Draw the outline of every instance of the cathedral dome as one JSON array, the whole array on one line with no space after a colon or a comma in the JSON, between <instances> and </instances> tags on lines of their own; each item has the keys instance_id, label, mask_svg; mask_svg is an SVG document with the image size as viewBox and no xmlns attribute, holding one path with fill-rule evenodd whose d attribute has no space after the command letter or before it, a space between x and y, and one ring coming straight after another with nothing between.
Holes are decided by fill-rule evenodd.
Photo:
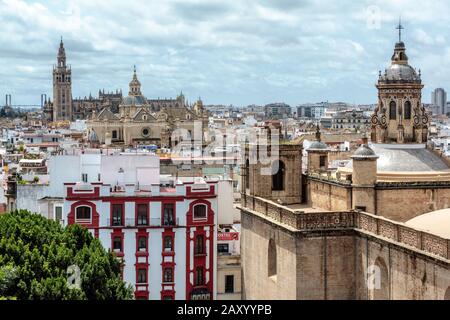
<instances>
[{"instance_id":1,"label":"cathedral dome","mask_svg":"<svg viewBox=\"0 0 450 320\"><path fill-rule=\"evenodd\" d=\"M136 96L132 95L129 95L129 96L123 98L121 104L121 106L140 106L147 105L147 102L145 98L141 95Z\"/></svg>"},{"instance_id":2,"label":"cathedral dome","mask_svg":"<svg viewBox=\"0 0 450 320\"><path fill-rule=\"evenodd\" d=\"M418 81L421 79L420 78L414 69L410 65L406 64L393 64L387 68L385 72L384 76L381 77L381 80L390 81L388 80L397 81Z\"/></svg>"}]
</instances>

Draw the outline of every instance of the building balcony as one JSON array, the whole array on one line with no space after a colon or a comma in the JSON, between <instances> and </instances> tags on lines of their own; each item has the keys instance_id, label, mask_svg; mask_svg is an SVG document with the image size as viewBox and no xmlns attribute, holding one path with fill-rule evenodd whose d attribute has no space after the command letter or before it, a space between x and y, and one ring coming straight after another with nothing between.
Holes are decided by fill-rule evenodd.
<instances>
[{"instance_id":1,"label":"building balcony","mask_svg":"<svg viewBox=\"0 0 450 320\"><path fill-rule=\"evenodd\" d=\"M137 220L133 218L119 219L118 220L107 218L107 226L111 227L120 228L129 227L138 228L143 227L141 228L150 227L175 227L179 225L179 218L172 220L161 220L161 218L152 218L145 220L146 219L135 221Z\"/></svg>"}]
</instances>

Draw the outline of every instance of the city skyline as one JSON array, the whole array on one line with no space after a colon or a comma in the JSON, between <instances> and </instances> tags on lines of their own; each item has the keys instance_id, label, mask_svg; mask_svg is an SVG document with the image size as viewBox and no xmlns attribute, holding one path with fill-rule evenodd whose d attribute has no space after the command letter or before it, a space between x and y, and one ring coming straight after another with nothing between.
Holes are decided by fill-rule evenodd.
<instances>
[{"instance_id":1,"label":"city skyline","mask_svg":"<svg viewBox=\"0 0 450 320\"><path fill-rule=\"evenodd\" d=\"M41 92L52 98L52 67L55 63L60 36L64 39L68 64L72 66L73 78L73 97L96 95L99 89L126 91L134 65L136 65L143 92L149 98L175 97L181 90L191 102L200 95L206 104L261 105L273 102L285 102L291 105L329 100L360 104L377 103L375 83L379 71L387 66L398 36L395 28L400 15L405 29L402 35L412 67L421 69L424 85L424 103L430 102L430 92L437 87L448 88L446 74L450 69L450 48L444 35L447 28L445 19L433 19L450 8L444 1L437 2L433 7L408 1L373 1L360 4L349 3L345 12L335 4L321 2L274 1L225 3L218 1L171 1L163 4L138 1L132 3L85 1L73 3L50 1L31 2L2 0L0 4L0 18L4 31L0 38L2 60L0 64L0 95L12 94L14 104L39 104Z\"/></svg>"}]
</instances>

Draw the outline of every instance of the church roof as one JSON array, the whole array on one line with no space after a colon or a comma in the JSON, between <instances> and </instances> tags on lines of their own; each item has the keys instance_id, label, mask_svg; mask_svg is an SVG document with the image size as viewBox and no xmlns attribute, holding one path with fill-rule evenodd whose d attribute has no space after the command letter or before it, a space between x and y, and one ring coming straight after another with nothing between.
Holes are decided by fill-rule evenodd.
<instances>
[{"instance_id":1,"label":"church roof","mask_svg":"<svg viewBox=\"0 0 450 320\"><path fill-rule=\"evenodd\" d=\"M371 148L379 158L377 162L377 170L384 172L420 172L443 171L450 171L450 167L438 156L426 148L424 144L372 144ZM352 160L347 165L348 168L352 167Z\"/></svg>"}]
</instances>

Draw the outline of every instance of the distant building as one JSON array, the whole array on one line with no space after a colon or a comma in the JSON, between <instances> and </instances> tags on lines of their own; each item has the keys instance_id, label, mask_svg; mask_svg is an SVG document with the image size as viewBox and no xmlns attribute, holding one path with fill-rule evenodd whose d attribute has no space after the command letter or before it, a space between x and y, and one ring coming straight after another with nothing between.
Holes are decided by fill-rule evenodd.
<instances>
[{"instance_id":1,"label":"distant building","mask_svg":"<svg viewBox=\"0 0 450 320\"><path fill-rule=\"evenodd\" d=\"M284 103L273 103L265 106L264 109L266 118L273 119L282 119L290 116L291 114L291 107L288 105Z\"/></svg>"},{"instance_id":2,"label":"distant building","mask_svg":"<svg viewBox=\"0 0 450 320\"><path fill-rule=\"evenodd\" d=\"M331 123L332 121L331 128L334 129L361 129L369 125L370 116L366 115L364 111L358 110L348 110L342 111L337 112L332 118Z\"/></svg>"},{"instance_id":3,"label":"distant building","mask_svg":"<svg viewBox=\"0 0 450 320\"><path fill-rule=\"evenodd\" d=\"M447 110L446 109L447 99L447 95L446 91L442 88L436 88L431 94L431 104L440 107L436 110L440 113L437 114L446 114Z\"/></svg>"},{"instance_id":4,"label":"distant building","mask_svg":"<svg viewBox=\"0 0 450 320\"><path fill-rule=\"evenodd\" d=\"M308 104L304 104L297 106L297 117L302 118L307 118L320 119L324 116L326 111L328 107L328 103L324 102L320 102L322 103Z\"/></svg>"}]
</instances>

